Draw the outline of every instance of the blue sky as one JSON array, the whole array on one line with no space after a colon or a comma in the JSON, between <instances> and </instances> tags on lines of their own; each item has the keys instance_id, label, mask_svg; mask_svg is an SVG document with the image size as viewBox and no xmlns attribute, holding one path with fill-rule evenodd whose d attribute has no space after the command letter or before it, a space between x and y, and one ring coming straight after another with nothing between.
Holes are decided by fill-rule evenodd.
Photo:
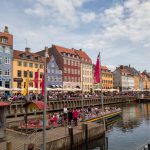
<instances>
[{"instance_id":1,"label":"blue sky","mask_svg":"<svg viewBox=\"0 0 150 150\"><path fill-rule=\"evenodd\" d=\"M25 39L27 39L27 45L34 52L42 49L46 46L50 46L53 44L59 45L70 48L80 49L80 48L87 52L91 57L94 64L99 51L101 51L102 64L112 67L120 65L130 65L141 71L146 69L150 72L150 65L149 61L150 57L150 9L150 0L0 0L0 30L2 31L5 25L9 26L9 30L14 36L14 49L24 50L26 44Z\"/></svg>"}]
</instances>

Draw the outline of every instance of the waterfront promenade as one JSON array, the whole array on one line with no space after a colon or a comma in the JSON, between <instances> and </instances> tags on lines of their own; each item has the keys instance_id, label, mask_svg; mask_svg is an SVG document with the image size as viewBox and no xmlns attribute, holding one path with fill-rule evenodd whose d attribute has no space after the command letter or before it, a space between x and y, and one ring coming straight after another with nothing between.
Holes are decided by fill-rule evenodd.
<instances>
[{"instance_id":1,"label":"waterfront promenade","mask_svg":"<svg viewBox=\"0 0 150 150\"><path fill-rule=\"evenodd\" d=\"M23 133L7 129L6 133L7 133L6 141L8 141L12 143L12 150L26 150L26 148L28 144L33 143L36 145L37 149L38 150L40 150L37 148L40 148L42 144L42 140L43 136L42 137L42 132L39 132L27 135ZM67 127L58 127L60 128L55 128L50 130L46 130L46 136L47 150L53 150L66 149L70 148L70 138L69 134L68 129ZM85 123L88 124L88 134L89 140L93 139L104 134L104 128L102 124ZM79 125L73 128L73 135L74 141L72 146L75 146L79 144L84 143L84 140L85 136L82 127L82 123L79 123ZM6 147L6 142L1 142L0 145L0 149L3 150L7 150Z\"/></svg>"}]
</instances>

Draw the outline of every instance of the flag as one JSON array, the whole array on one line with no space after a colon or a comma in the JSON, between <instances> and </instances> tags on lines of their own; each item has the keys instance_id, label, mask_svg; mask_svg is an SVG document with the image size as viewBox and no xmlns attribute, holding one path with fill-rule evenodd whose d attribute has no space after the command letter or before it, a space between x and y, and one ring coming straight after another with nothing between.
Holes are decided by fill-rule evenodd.
<instances>
[{"instance_id":1,"label":"flag","mask_svg":"<svg viewBox=\"0 0 150 150\"><path fill-rule=\"evenodd\" d=\"M100 83L100 54L99 52L97 59L95 67L94 76L94 82L95 84Z\"/></svg>"},{"instance_id":2,"label":"flag","mask_svg":"<svg viewBox=\"0 0 150 150\"><path fill-rule=\"evenodd\" d=\"M40 82L40 86L42 89L42 94L44 97L44 90L45 82L44 77L45 75L43 73L41 84Z\"/></svg>"},{"instance_id":3,"label":"flag","mask_svg":"<svg viewBox=\"0 0 150 150\"><path fill-rule=\"evenodd\" d=\"M35 71L34 84L35 82L35 88L38 88L38 82L39 72L39 68L36 73Z\"/></svg>"},{"instance_id":4,"label":"flag","mask_svg":"<svg viewBox=\"0 0 150 150\"><path fill-rule=\"evenodd\" d=\"M26 84L24 90L22 91L22 95L25 96L28 94L28 90L29 82L29 75L28 75L26 79ZM29 74L29 72L27 73Z\"/></svg>"}]
</instances>

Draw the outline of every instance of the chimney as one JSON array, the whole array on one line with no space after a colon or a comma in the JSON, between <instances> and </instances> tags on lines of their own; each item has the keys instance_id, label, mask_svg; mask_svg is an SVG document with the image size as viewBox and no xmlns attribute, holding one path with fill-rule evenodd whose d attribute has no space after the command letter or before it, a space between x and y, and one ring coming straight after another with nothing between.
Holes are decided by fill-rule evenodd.
<instances>
[{"instance_id":1,"label":"chimney","mask_svg":"<svg viewBox=\"0 0 150 150\"><path fill-rule=\"evenodd\" d=\"M120 65L120 69L123 69L125 67L122 65Z\"/></svg>"},{"instance_id":2,"label":"chimney","mask_svg":"<svg viewBox=\"0 0 150 150\"><path fill-rule=\"evenodd\" d=\"M72 50L75 50L73 47Z\"/></svg>"},{"instance_id":3,"label":"chimney","mask_svg":"<svg viewBox=\"0 0 150 150\"><path fill-rule=\"evenodd\" d=\"M5 33L9 33L8 28L9 27L5 26L4 31Z\"/></svg>"},{"instance_id":4,"label":"chimney","mask_svg":"<svg viewBox=\"0 0 150 150\"><path fill-rule=\"evenodd\" d=\"M131 65L129 63L129 68L131 68Z\"/></svg>"},{"instance_id":5,"label":"chimney","mask_svg":"<svg viewBox=\"0 0 150 150\"><path fill-rule=\"evenodd\" d=\"M82 51L82 49L79 49L79 51Z\"/></svg>"},{"instance_id":6,"label":"chimney","mask_svg":"<svg viewBox=\"0 0 150 150\"><path fill-rule=\"evenodd\" d=\"M25 50L25 52L30 52L31 51L29 47L26 47Z\"/></svg>"}]
</instances>

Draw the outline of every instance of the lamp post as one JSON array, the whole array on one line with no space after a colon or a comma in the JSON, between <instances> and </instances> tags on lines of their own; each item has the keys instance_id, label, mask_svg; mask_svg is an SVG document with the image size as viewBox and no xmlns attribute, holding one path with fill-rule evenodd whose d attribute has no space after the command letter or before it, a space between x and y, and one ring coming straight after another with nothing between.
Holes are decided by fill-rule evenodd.
<instances>
[{"instance_id":1,"label":"lamp post","mask_svg":"<svg viewBox=\"0 0 150 150\"><path fill-rule=\"evenodd\" d=\"M46 67L46 60L48 59L46 59L48 56L48 47L45 47L45 52L44 67L44 103L43 118L43 150L46 150L46 111L47 97L47 85L46 87L47 81L47 76L46 69L47 65Z\"/></svg>"}]
</instances>

